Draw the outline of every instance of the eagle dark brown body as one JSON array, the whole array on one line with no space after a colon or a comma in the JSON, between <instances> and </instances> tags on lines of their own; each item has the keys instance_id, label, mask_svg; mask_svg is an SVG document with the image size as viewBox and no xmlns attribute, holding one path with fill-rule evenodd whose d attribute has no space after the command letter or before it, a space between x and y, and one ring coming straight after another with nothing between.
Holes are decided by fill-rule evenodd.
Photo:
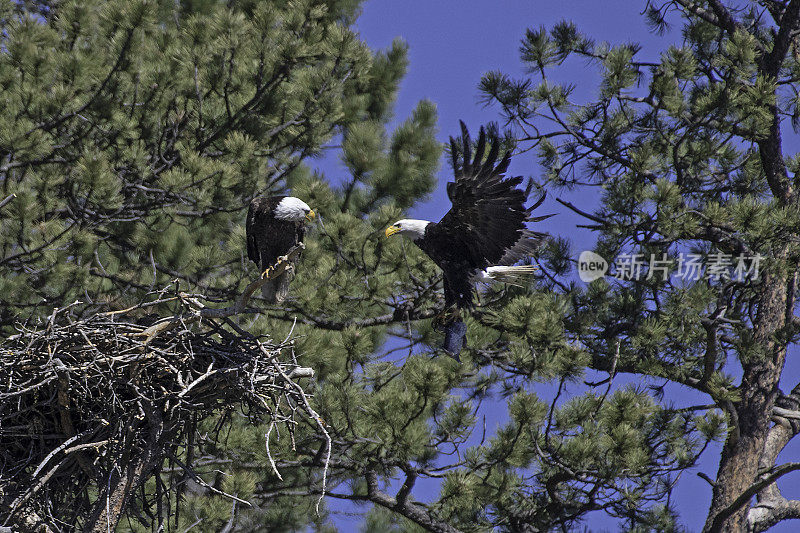
<instances>
[{"instance_id":1,"label":"eagle dark brown body","mask_svg":"<svg viewBox=\"0 0 800 533\"><path fill-rule=\"evenodd\" d=\"M313 216L313 211L303 202L295 198L287 196L273 196L253 199L248 210L246 225L247 247L248 258L258 264L262 271L275 264L278 258L284 255L296 245L302 241L306 230L305 226L306 220ZM275 279L269 280L262 285L262 294L268 303L279 303L287 297L289 284L294 276L294 267L299 257L286 271ZM281 211L280 206L282 202L297 204L296 215L291 211L287 211L287 215L294 215L289 218L280 218L275 215Z\"/></svg>"}]
</instances>

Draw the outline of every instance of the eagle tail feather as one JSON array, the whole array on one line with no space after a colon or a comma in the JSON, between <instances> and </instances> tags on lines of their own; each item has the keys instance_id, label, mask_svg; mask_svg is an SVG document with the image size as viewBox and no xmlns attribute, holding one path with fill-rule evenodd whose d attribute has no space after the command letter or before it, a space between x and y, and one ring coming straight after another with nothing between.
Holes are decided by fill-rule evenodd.
<instances>
[{"instance_id":1,"label":"eagle tail feather","mask_svg":"<svg viewBox=\"0 0 800 533\"><path fill-rule=\"evenodd\" d=\"M263 297L267 303L272 304L277 303L277 295L276 286L278 280L267 280L261 287L261 292Z\"/></svg>"},{"instance_id":2,"label":"eagle tail feather","mask_svg":"<svg viewBox=\"0 0 800 533\"><path fill-rule=\"evenodd\" d=\"M524 287L534 275L539 268L535 265L518 265L514 266L491 266L479 273L479 281L487 282L492 281L498 281L520 287Z\"/></svg>"}]
</instances>

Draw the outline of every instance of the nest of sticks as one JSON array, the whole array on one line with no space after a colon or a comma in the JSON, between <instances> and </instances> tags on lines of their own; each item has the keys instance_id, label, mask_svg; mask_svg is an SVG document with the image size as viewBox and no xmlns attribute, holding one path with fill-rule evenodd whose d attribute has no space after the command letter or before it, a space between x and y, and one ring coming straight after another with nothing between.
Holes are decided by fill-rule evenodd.
<instances>
[{"instance_id":1,"label":"nest of sticks","mask_svg":"<svg viewBox=\"0 0 800 533\"><path fill-rule=\"evenodd\" d=\"M166 291L130 309L101 313L82 320L70 319L70 306L56 310L42 328L22 328L0 346L0 531L110 531L128 509L158 509L158 515L164 512L151 491L141 490L145 483L155 477L157 486L166 483L159 473L166 460L181 467L183 477L204 483L191 469L190 450L199 421L240 407L254 421L288 425L289 431L299 417L326 431L298 380L314 374L294 361L290 338L280 342L257 338L239 329L227 317L243 310L251 294L272 274L276 274L300 252L297 248L250 286L233 306L219 310L203 306L200 298L180 293L166 296ZM175 305L176 314L155 321L142 312L162 304ZM166 516L138 515L138 520L154 523L169 520ZM157 494L166 494L174 487L158 486Z\"/></svg>"}]
</instances>

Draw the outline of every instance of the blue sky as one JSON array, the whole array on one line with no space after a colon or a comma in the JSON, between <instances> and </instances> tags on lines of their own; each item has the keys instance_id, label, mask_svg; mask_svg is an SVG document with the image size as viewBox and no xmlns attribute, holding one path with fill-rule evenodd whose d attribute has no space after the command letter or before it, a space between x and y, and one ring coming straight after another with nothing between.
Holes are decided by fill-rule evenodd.
<instances>
[{"instance_id":1,"label":"blue sky","mask_svg":"<svg viewBox=\"0 0 800 533\"><path fill-rule=\"evenodd\" d=\"M458 133L458 120L464 120L472 132L476 132L480 125L500 118L497 109L480 105L477 85L482 75L491 70L500 70L515 77L525 74L517 49L527 28L549 27L561 20L571 20L585 33L597 41L620 43L632 41L642 45L640 59L655 60L668 44L681 42L679 29L663 36L651 35L641 13L646 2L577 0L570 2L523 1L519 0L489 1L373 0L367 2L356 25L363 39L374 49L386 49L397 36L409 43L410 69L401 84L395 111L395 121L405 120L421 98L433 101L438 108L441 143ZM675 498L684 523L693 531L701 529L710 501L710 486L698 478L695 470L684 474ZM573 255L592 247L595 238L589 232L574 227L582 221L554 202L552 192L541 212L559 213L536 228L571 238ZM559 71L559 78L577 85L576 99L591 98L597 86L596 66L574 60ZM429 200L414 207L410 216L436 221L450 208L443 186L453 176L443 159L439 176L439 186ZM531 155L514 158L510 170L513 175L537 176L541 169ZM708 450L700 470L715 478L719 456L719 445ZM780 484L788 497L800 495L800 474L788 475ZM361 518L342 514L334 520L342 531L356 531ZM597 514L586 525L593 530L616 530L615 523ZM321 164L329 178L347 172L343 165L328 160ZM577 192L569 194L572 203L592 207L594 194ZM671 398L679 403L690 400L688 391L676 387L672 392L683 397ZM783 460L797 460L799 446L784 451ZM330 501L332 509L355 511L353 506ZM786 522L772 531L795 531L791 523ZM504 408L499 408L494 426L503 419ZM541 385L532 385L539 394ZM424 491L415 496L425 499Z\"/></svg>"},{"instance_id":2,"label":"blue sky","mask_svg":"<svg viewBox=\"0 0 800 533\"><path fill-rule=\"evenodd\" d=\"M401 85L394 116L399 122L408 116L420 99L426 98L436 103L439 115L439 141L446 142L450 135L458 134L458 120L464 120L472 132L477 130L480 125L500 118L496 108L486 107L480 103L477 85L482 75L490 70L500 70L512 76L520 76L525 74L518 52L521 39L528 28L549 27L563 19L571 20L599 41L621 42L650 40L655 55L659 49L658 42L648 31L636 2L615 0L602 2L590 1L556 2L510 0L497 2L471 0L463 1L428 1L414 0L403 2L375 0L366 3L357 25L362 38L374 49L387 48L395 37L400 37L409 43L410 68ZM444 189L445 182L452 178L449 167L443 161L440 173L439 186L430 201L415 207L411 215L436 221L450 208ZM557 74L563 79L577 84L577 97L591 96L598 78L592 67L580 60L568 64ZM535 175L538 169L533 156L514 158L510 170L512 174ZM562 228L565 220L561 217L548 222L553 229ZM557 206L551 199L548 205Z\"/></svg>"}]
</instances>

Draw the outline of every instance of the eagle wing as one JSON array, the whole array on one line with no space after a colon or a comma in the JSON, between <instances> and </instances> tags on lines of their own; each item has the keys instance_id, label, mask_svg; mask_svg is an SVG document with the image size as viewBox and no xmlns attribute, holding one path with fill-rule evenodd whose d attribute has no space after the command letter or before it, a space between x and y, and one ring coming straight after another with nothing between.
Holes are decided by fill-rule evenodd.
<instances>
[{"instance_id":1,"label":"eagle wing","mask_svg":"<svg viewBox=\"0 0 800 533\"><path fill-rule=\"evenodd\" d=\"M257 198L252 201L249 206L246 219L246 241L248 258L257 264L260 264L260 257L256 237L256 219L260 204L261 199Z\"/></svg>"},{"instance_id":2,"label":"eagle wing","mask_svg":"<svg viewBox=\"0 0 800 533\"><path fill-rule=\"evenodd\" d=\"M510 162L510 152L506 152L498 163L500 143L496 136L491 139L489 153L483 161L487 141L485 130L481 128L474 158L471 153L471 141L465 124L461 122L463 145L461 157L455 140L450 138L455 181L447 184L447 190L452 206L438 224L431 228L432 237L439 241L446 240L451 243L451 249L459 249L471 268L482 269L492 265L518 261L535 249L544 235L526 229L526 222L540 220L545 217L530 218L530 213L543 201L544 195L530 209L525 206L532 183L522 190L516 187L522 183L522 177L504 177Z\"/></svg>"}]
</instances>

